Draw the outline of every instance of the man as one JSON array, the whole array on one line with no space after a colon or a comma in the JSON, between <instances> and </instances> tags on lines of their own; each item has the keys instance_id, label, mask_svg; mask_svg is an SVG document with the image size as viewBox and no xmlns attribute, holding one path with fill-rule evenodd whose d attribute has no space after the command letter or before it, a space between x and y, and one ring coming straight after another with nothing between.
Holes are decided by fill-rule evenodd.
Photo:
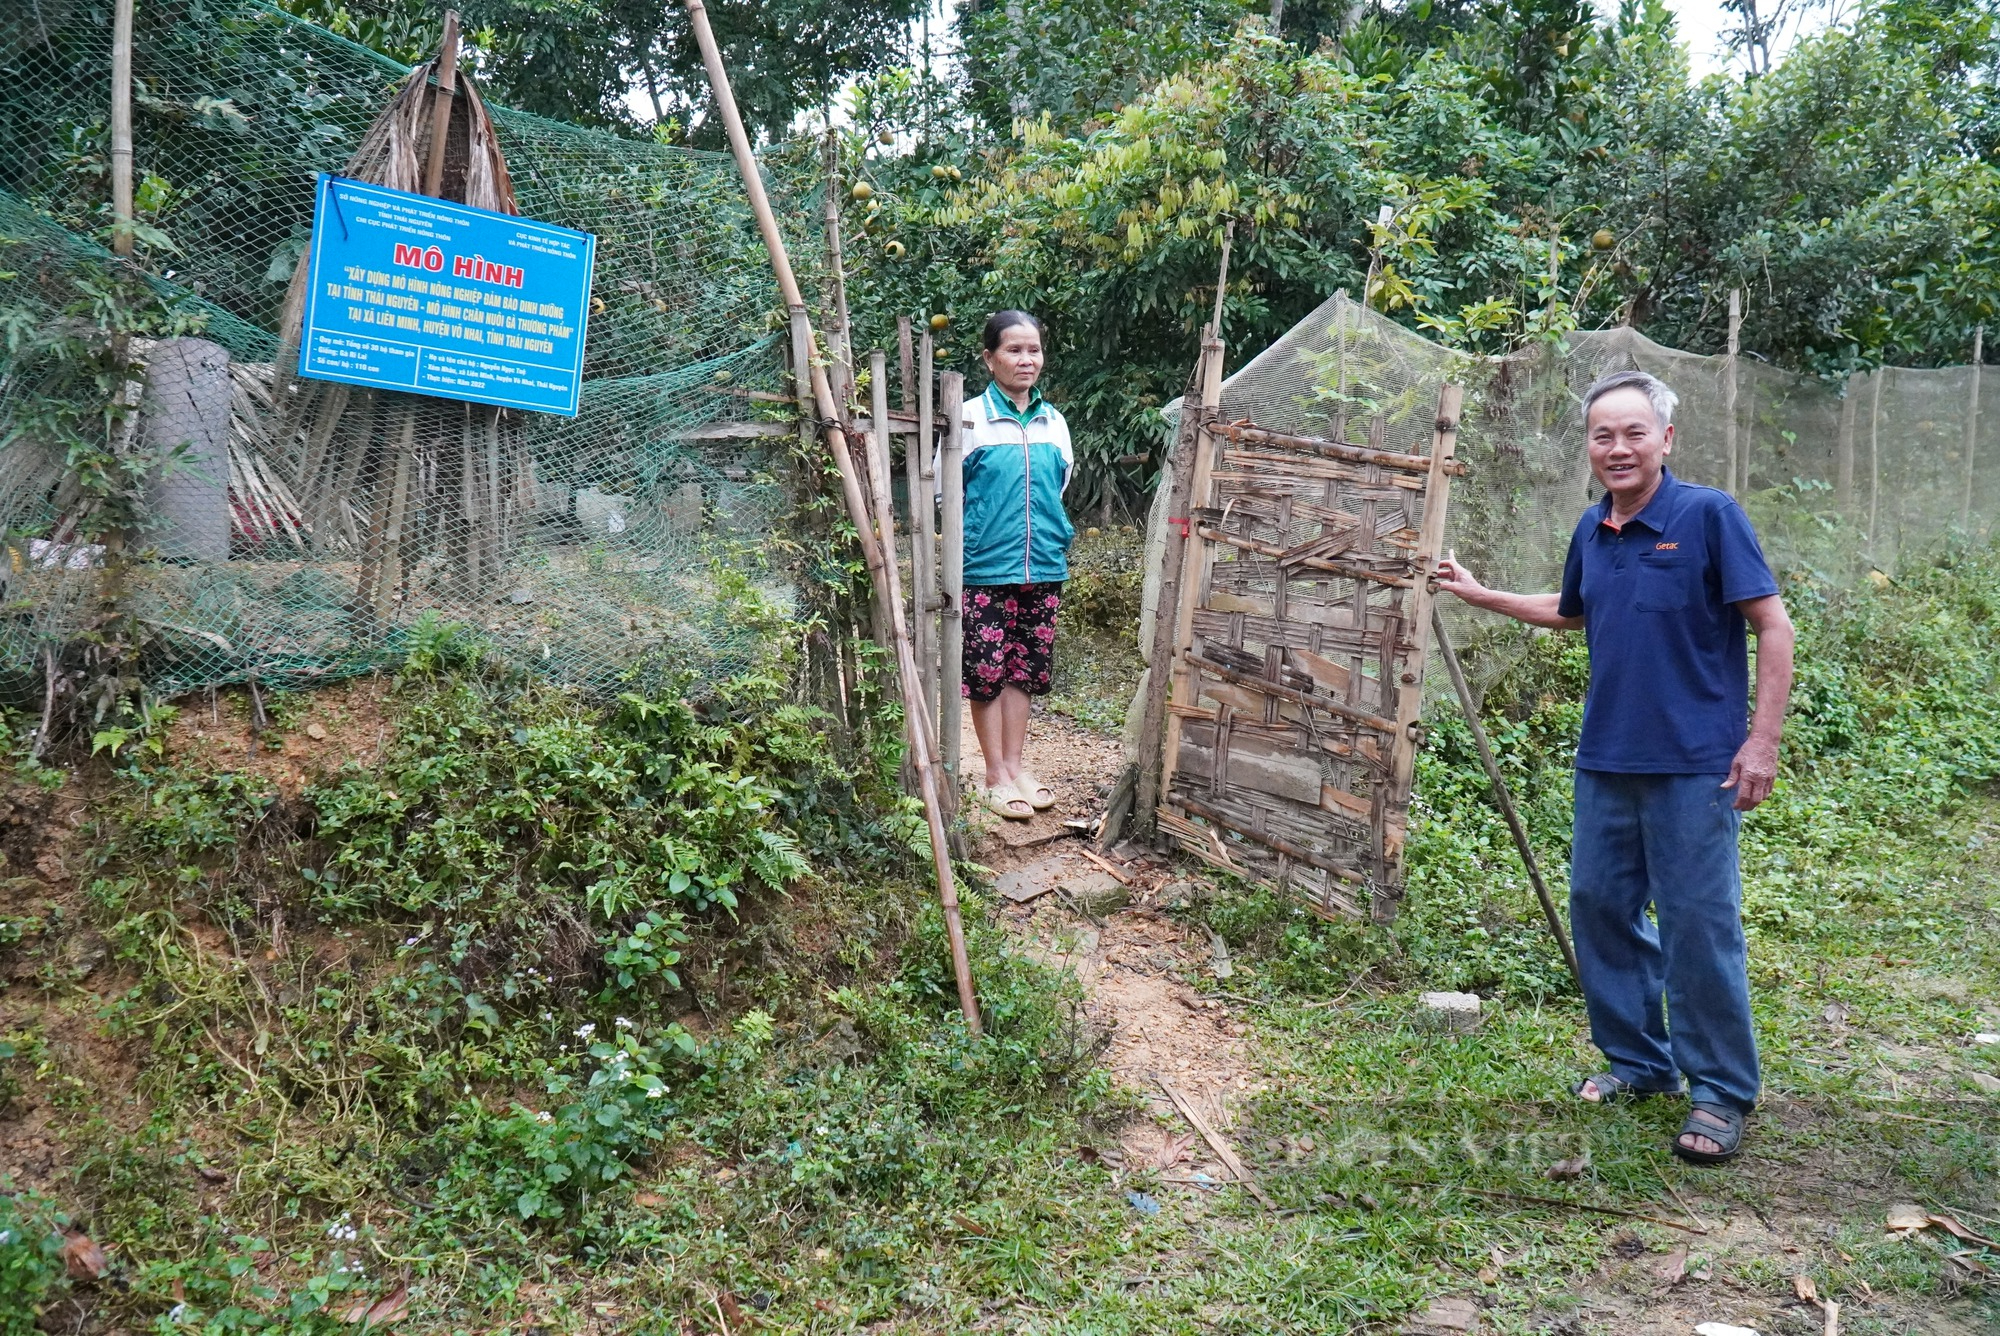
<instances>
[{"instance_id":1,"label":"man","mask_svg":"<svg viewBox=\"0 0 2000 1336\"><path fill-rule=\"evenodd\" d=\"M1727 493L1679 481L1664 465L1673 443L1674 391L1651 375L1629 370L1601 378L1584 396L1588 460L1607 494L1584 513L1571 538L1560 594L1517 594L1486 589L1455 558L1439 563L1438 586L1467 602L1537 626L1586 632L1592 673L1576 761L1570 916L1592 1034L1610 1069L1575 1084L1571 1093L1600 1104L1678 1091L1686 1074L1692 1106L1671 1148L1691 1163L1721 1163L1735 1156L1760 1087L1750 1008L1737 841L1741 815L1770 795L1793 672L1794 632L1748 517ZM1758 637L1756 712L1749 722L1747 631Z\"/></svg>"}]
</instances>

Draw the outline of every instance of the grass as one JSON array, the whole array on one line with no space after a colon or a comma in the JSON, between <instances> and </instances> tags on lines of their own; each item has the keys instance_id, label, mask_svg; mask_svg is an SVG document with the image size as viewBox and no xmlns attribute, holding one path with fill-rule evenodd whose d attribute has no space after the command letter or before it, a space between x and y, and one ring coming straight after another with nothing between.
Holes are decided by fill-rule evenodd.
<instances>
[{"instance_id":1,"label":"grass","mask_svg":"<svg viewBox=\"0 0 2000 1336\"><path fill-rule=\"evenodd\" d=\"M1020 956L974 894L967 909L990 1038L964 1035L907 805L893 794L893 726L834 745L786 694L782 664L700 706L646 699L612 710L493 675L448 642L393 692L388 746L294 794L176 766L174 748L91 774L21 777L17 811L59 778L58 801L90 800L99 825L63 851L90 872L68 888L17 875L6 902L0 1073L20 1087L0 1136L19 1176L0 1252L0 1290L69 1330L336 1332L343 1309L411 1280L404 1332L1339 1332L1378 1329L1442 1295L1477 1296L1493 1331L1683 1331L1711 1316L1777 1332L1817 1331L1818 1313L1782 1307L1798 1274L1843 1303L1847 1333L2000 1329L2000 1303L1939 1233L1885 1240L1882 1207L1909 1199L2000 1229L2000 1106L1972 1078L2000 1075L2000 1049L1966 1042L2000 1025L2000 719L1999 564L1977 553L1857 594L1791 585L1804 664L1784 783L1746 828L1746 914L1769 1097L1739 1168L1696 1172L1667 1156L1674 1107L1583 1108L1560 1093L1594 1063L1582 1016L1456 720L1437 712L1420 772L1409 899L1394 928L1323 923L1281 898L1226 886L1182 911L1228 940L1264 1091L1239 1108L1231 1135L1279 1210L1093 1157L1138 1106L1106 1081L1073 983ZM1490 725L1554 880L1566 855L1567 769L1585 666L1574 638L1553 637L1489 695ZM1419 1022L1413 994L1431 986L1480 991L1487 1017L1474 1035L1443 1034ZM67 1282L49 1246L67 1218L116 1247L107 1281ZM1712 1226L1709 1234L1505 1197L1546 1196ZM1669 1290L1653 1271L1682 1245L1695 1278ZM1548 1165L1583 1156L1580 1179L1550 1182Z\"/></svg>"}]
</instances>

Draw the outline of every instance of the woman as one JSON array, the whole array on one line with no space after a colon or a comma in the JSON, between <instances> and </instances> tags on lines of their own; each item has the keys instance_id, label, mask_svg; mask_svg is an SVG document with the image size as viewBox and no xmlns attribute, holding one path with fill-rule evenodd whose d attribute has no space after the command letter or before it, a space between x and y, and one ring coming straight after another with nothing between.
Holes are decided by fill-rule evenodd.
<instances>
[{"instance_id":1,"label":"woman","mask_svg":"<svg viewBox=\"0 0 2000 1336\"><path fill-rule=\"evenodd\" d=\"M1025 820L1055 804L1054 792L1024 768L1023 753L1032 697L1049 692L1056 620L1073 532L1061 500L1074 468L1067 422L1036 390L1044 365L1041 322L1027 312L1005 309L990 316L982 332L983 360L992 380L985 392L965 404L963 417L964 557L964 689L986 766L980 801L1006 819Z\"/></svg>"}]
</instances>

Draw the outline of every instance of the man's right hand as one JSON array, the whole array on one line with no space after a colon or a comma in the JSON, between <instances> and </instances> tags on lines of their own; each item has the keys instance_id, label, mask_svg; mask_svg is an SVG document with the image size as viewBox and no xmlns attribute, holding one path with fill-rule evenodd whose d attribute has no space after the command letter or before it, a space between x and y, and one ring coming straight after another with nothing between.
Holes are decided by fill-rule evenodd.
<instances>
[{"instance_id":1,"label":"man's right hand","mask_svg":"<svg viewBox=\"0 0 2000 1336\"><path fill-rule=\"evenodd\" d=\"M1436 569L1436 583L1439 591L1451 594L1469 603L1481 605L1481 596L1488 592L1457 559L1454 552L1438 561Z\"/></svg>"},{"instance_id":2,"label":"man's right hand","mask_svg":"<svg viewBox=\"0 0 2000 1336\"><path fill-rule=\"evenodd\" d=\"M1482 584L1458 562L1454 551L1439 561L1434 575L1436 590L1453 595L1470 605L1497 612L1530 624L1552 629L1571 630L1580 629L1584 624L1582 617L1569 618L1558 615L1559 595L1553 593L1528 595L1492 590Z\"/></svg>"}]
</instances>

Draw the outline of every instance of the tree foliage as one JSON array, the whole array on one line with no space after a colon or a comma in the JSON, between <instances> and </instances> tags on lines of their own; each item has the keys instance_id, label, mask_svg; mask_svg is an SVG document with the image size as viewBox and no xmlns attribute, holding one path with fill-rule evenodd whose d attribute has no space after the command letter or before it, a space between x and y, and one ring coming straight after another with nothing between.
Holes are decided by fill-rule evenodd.
<instances>
[{"instance_id":1,"label":"tree foliage","mask_svg":"<svg viewBox=\"0 0 2000 1336\"><path fill-rule=\"evenodd\" d=\"M635 93L646 95L655 122L677 141L722 148L723 128L713 115L707 79L682 7L671 0L465 0L462 9L470 52L496 101L580 124L631 128L642 122L629 107ZM879 69L904 55L908 24L923 8L921 0L855 0L837 5L818 0L751 0L709 6L707 12L731 72L735 97L754 136L783 137L800 111L824 109L847 78ZM437 8L426 0L284 0L287 9L410 64L434 55L439 36Z\"/></svg>"},{"instance_id":2,"label":"tree foliage","mask_svg":"<svg viewBox=\"0 0 2000 1336\"><path fill-rule=\"evenodd\" d=\"M1157 439L1157 408L1180 390L1211 303L1223 226L1236 225L1225 325L1232 348L1256 350L1340 287L1444 342L1492 353L1582 328L1630 322L1663 344L1714 352L1725 342L1728 291L1745 290L1744 346L1771 361L1834 377L1871 363L1946 364L1966 360L1973 327L1996 309L1995 8L1990 0L1881 0L1800 46L1767 75L1695 79L1661 0L1629 0L1608 20L1577 0L1332 11L1290 6L1274 37L1265 8L1160 0L1119 8L1078 0L967 6L967 83L956 136L932 134L889 151L867 129L895 128L893 104L861 98L850 167L875 187L851 219L869 243L851 248L852 288L864 340L883 340L895 312L943 310L962 325L1003 304L1044 314L1055 340L1050 376L1087 461L1079 503L1145 485L1151 465L1128 462Z\"/></svg>"}]
</instances>

